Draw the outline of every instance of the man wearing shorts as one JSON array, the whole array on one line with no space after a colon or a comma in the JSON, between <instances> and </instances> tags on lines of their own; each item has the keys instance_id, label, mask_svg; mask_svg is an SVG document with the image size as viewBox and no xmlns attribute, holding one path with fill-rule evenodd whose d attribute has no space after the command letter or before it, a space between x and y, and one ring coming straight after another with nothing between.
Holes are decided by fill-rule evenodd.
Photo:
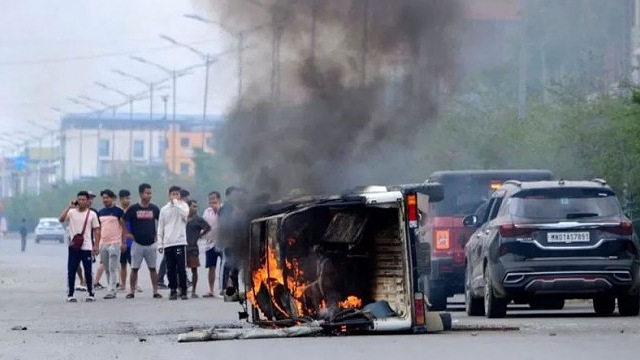
<instances>
[{"instance_id":1,"label":"man wearing shorts","mask_svg":"<svg viewBox=\"0 0 640 360\"><path fill-rule=\"evenodd\" d=\"M131 264L131 251L130 251L133 241L128 235L125 239L126 249L121 252L120 259L120 272L119 291L126 291L127 266ZM119 205L125 214L130 206L130 191L125 189L120 190L118 195L119 199ZM127 235L131 233L130 224L127 222L125 222L125 228Z\"/></svg>"},{"instance_id":2,"label":"man wearing shorts","mask_svg":"<svg viewBox=\"0 0 640 360\"><path fill-rule=\"evenodd\" d=\"M125 214L125 221L129 223L130 227L130 233L126 236L130 236L134 240L131 249L131 258L132 266L130 280L130 291L126 296L127 299L134 299L138 278L138 272L143 260L145 261L150 273L150 277L154 298L163 298L158 292L158 277L156 269L157 254L156 235L156 222L159 217L160 209L155 205L151 203L152 195L152 190L149 184L143 183L139 187L140 202L130 206Z\"/></svg>"},{"instance_id":3,"label":"man wearing shorts","mask_svg":"<svg viewBox=\"0 0 640 360\"><path fill-rule=\"evenodd\" d=\"M198 216L198 205L196 200L188 200L189 210L189 215L186 228L187 244L187 267L191 269L192 275L192 291L191 298L197 298L198 296L196 290L198 278L198 269L200 265L199 254L198 239L199 239L210 231L211 227L202 217Z\"/></svg>"},{"instance_id":4,"label":"man wearing shorts","mask_svg":"<svg viewBox=\"0 0 640 360\"><path fill-rule=\"evenodd\" d=\"M212 230L205 234L206 241L205 250L205 265L208 270L208 278L209 292L202 297L214 298L214 291L216 276L216 268L218 259L222 259L222 253L217 249L218 225L218 212L220 208L220 202L221 196L219 192L215 191L208 194L208 203L209 207L203 212L203 217ZM221 284L221 289L225 288Z\"/></svg>"}]
</instances>

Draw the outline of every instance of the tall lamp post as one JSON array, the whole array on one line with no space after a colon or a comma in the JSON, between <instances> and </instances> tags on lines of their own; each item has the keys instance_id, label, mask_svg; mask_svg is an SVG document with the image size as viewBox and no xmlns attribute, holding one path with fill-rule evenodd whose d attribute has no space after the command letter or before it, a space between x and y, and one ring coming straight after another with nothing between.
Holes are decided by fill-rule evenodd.
<instances>
[{"instance_id":1,"label":"tall lamp post","mask_svg":"<svg viewBox=\"0 0 640 360\"><path fill-rule=\"evenodd\" d=\"M209 86L209 77L210 69L211 65L218 60L209 53L205 53L187 44L182 43L166 35L161 34L160 37L165 40L175 45L188 49L202 59L204 63L205 69L204 95L203 102L202 134L202 151L205 152L206 150L206 133L205 128L207 113L208 96Z\"/></svg>"},{"instance_id":2,"label":"tall lamp post","mask_svg":"<svg viewBox=\"0 0 640 360\"><path fill-rule=\"evenodd\" d=\"M83 177L83 128L81 125L79 128L79 151L78 155L79 163L79 177ZM67 100L75 104L86 108L93 111L93 112L98 114L98 118L100 118L102 110L95 107L91 105L77 99L68 97Z\"/></svg>"},{"instance_id":3,"label":"tall lamp post","mask_svg":"<svg viewBox=\"0 0 640 360\"><path fill-rule=\"evenodd\" d=\"M264 24L240 31L233 31L224 24L214 20L208 19L196 14L185 14L184 17L204 23L214 25L218 27L235 39L237 42L237 75L238 79L237 92L237 110L239 113L242 108L243 90L243 72L244 68L243 53L245 49L244 43L247 34L260 30L269 26L271 24Z\"/></svg>"}]
</instances>

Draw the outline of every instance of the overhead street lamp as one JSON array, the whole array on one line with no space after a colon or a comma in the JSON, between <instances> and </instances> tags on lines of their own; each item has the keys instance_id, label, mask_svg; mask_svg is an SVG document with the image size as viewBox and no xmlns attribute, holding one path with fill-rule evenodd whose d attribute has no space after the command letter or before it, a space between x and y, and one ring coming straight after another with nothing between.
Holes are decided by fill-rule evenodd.
<instances>
[{"instance_id":1,"label":"overhead street lamp","mask_svg":"<svg viewBox=\"0 0 640 360\"><path fill-rule=\"evenodd\" d=\"M264 24L240 31L234 31L221 22L205 18L196 14L185 14L184 17L204 23L215 25L234 38L237 42L237 73L238 81L237 94L238 100L237 107L237 111L240 111L242 107L243 85L243 56L245 37L251 33L270 26L270 24Z\"/></svg>"},{"instance_id":2,"label":"overhead street lamp","mask_svg":"<svg viewBox=\"0 0 640 360\"><path fill-rule=\"evenodd\" d=\"M203 123L206 122L207 108L208 98L209 80L210 66L218 60L209 53L205 53L187 44L179 42L176 40L166 35L161 34L159 37L173 44L184 48L192 52L202 59L204 63L205 71L204 93L203 104Z\"/></svg>"},{"instance_id":3,"label":"overhead street lamp","mask_svg":"<svg viewBox=\"0 0 640 360\"><path fill-rule=\"evenodd\" d=\"M205 69L204 94L203 99L202 129L202 151L205 152L206 150L206 133L205 126L207 119L208 91L209 93L209 79L210 69L211 65L217 61L217 58L213 57L209 53L205 53L187 44L178 41L166 35L160 34L159 37L177 46L183 47L192 52L202 59L204 63Z\"/></svg>"}]
</instances>

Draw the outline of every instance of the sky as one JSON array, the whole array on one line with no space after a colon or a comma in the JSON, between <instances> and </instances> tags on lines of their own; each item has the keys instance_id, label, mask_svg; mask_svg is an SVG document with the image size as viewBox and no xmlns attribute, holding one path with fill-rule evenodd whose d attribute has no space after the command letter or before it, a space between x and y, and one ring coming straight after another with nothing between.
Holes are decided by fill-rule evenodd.
<instances>
[{"instance_id":1,"label":"sky","mask_svg":"<svg viewBox=\"0 0 640 360\"><path fill-rule=\"evenodd\" d=\"M197 55L160 38L159 34L164 34L207 53L216 54L231 49L235 43L233 38L215 26L186 18L182 15L196 13L206 18L217 20L216 15L190 0L4 0L0 0L2 9L0 17L0 134L37 136L47 131L40 127L51 128L58 127L61 113L51 108L57 108L67 113L91 111L86 107L78 105L67 99L85 96L108 104L125 103L125 98L117 93L103 89L94 83L101 82L127 93L139 93L148 89L143 84L114 73L112 69L118 69L152 81L164 79L169 76L157 68L134 61L129 56L138 56L158 63L170 69L178 69L204 62ZM232 103L236 88L236 56L232 53L220 57L211 68L208 114L222 114ZM179 79L177 87L177 113L203 114L204 71L203 67ZM154 113L163 114L162 95L173 95L169 88L157 92L154 101ZM149 96L134 103L134 112L149 113ZM128 104L118 110L128 113ZM102 107L96 101L91 106ZM31 122L37 122L41 127L33 126Z\"/></svg>"}]
</instances>

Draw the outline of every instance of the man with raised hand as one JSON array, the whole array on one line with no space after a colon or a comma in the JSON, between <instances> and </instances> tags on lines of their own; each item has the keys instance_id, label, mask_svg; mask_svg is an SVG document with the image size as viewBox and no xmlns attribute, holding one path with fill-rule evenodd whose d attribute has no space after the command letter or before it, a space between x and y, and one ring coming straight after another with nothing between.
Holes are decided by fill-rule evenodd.
<instances>
[{"instance_id":1,"label":"man with raised hand","mask_svg":"<svg viewBox=\"0 0 640 360\"><path fill-rule=\"evenodd\" d=\"M159 251L164 254L166 260L168 281L170 290L170 300L176 300L178 296L177 292L178 284L181 291L180 295L181 299L186 300L187 296L186 263L186 247L187 243L186 234L186 228L189 212L189 208L186 202L181 197L180 187L176 186L172 186L169 190L169 202L161 209L158 224L158 231Z\"/></svg>"}]
</instances>

